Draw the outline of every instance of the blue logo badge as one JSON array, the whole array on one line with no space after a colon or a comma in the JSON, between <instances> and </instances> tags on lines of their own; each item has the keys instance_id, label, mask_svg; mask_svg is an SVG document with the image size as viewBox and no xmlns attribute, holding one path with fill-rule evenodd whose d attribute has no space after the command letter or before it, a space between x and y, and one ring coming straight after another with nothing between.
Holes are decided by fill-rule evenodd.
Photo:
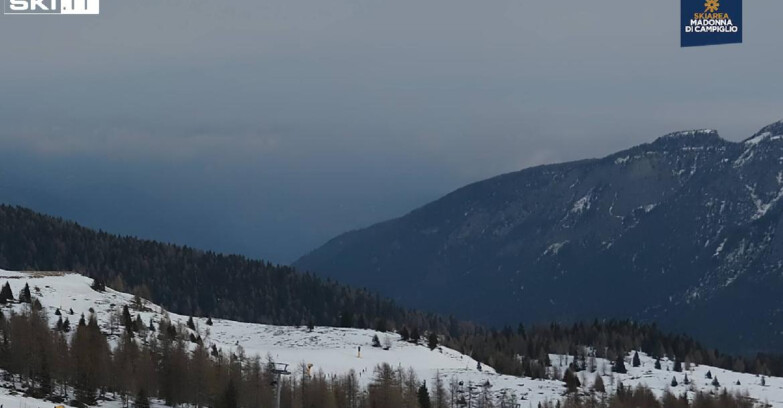
<instances>
[{"instance_id":1,"label":"blue logo badge","mask_svg":"<svg viewBox=\"0 0 783 408\"><path fill-rule=\"evenodd\" d=\"M701 46L721 44L742 43L742 0L681 0L681 47Z\"/></svg>"}]
</instances>

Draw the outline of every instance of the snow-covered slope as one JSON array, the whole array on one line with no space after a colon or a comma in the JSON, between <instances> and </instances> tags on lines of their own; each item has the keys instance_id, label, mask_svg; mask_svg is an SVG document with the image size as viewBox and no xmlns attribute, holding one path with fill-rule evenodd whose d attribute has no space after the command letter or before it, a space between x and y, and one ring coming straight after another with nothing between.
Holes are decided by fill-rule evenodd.
<instances>
[{"instance_id":1,"label":"snow-covered slope","mask_svg":"<svg viewBox=\"0 0 783 408\"><path fill-rule=\"evenodd\" d=\"M304 327L273 326L213 319L213 326L206 325L206 318L194 318L197 331L207 346L216 345L219 349L235 351L241 346L247 356L258 355L265 359L268 354L276 362L290 363L292 371L301 363L312 364L313 370L331 374L341 374L353 369L360 377L361 383L367 384L371 381L374 367L384 362L396 367L413 368L420 379L430 381L438 372L447 381L455 377L466 385L491 383L493 393L512 392L521 398L522 407L536 406L539 401L559 399L565 390L562 381L550 380L536 380L497 374L492 368L485 365L479 371L475 360L452 349L440 347L432 351L424 346L402 342L396 333L379 333L372 330L324 327L316 327L312 332ZM585 390L591 386L597 373L601 374L608 390L613 390L620 381L627 386L645 384L659 394L670 388L677 394L699 390L713 390L712 380L704 378L708 370L719 379L721 387L748 393L760 401L767 401L774 406L783 406L783 378L766 377L766 386L761 386L761 378L750 374L742 374L705 366L691 367L687 374L691 381L691 386L682 385L684 373L672 373L673 362L662 360L662 370L653 369L654 360L641 354L642 367L633 368L628 357L628 374L611 374L610 362L600 359L596 361L596 373L583 372L578 374ZM12 272L0 270L0 286L8 280L15 295L28 283L34 298L39 299L54 325L54 314L58 308L75 324L82 313L89 315L93 309L104 333L112 332L110 317L124 306L133 304L134 296L109 289L101 293L91 289L92 279L76 274L52 272ZM144 322L158 322L166 316L173 322L185 325L189 317L167 312L158 306L145 301L144 312L132 311L133 315L140 313ZM0 404L10 407L45 407L51 404L9 395L4 391L0 391ZM388 337L392 346L390 350L371 347L371 338L377 334L382 342ZM552 363L562 372L569 362L566 356L551 355ZM673 375L681 385L672 389L670 385ZM17 309L26 306L12 305ZM74 315L67 315L72 308Z\"/></svg>"}]
</instances>

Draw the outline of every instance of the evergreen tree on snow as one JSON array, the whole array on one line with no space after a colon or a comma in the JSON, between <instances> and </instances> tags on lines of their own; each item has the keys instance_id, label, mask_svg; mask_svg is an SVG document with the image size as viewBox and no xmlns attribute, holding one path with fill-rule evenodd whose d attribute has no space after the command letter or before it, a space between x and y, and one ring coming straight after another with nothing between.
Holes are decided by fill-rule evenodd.
<instances>
[{"instance_id":1,"label":"evergreen tree on snow","mask_svg":"<svg viewBox=\"0 0 783 408\"><path fill-rule=\"evenodd\" d=\"M130 313L127 305L123 305L122 318L122 323L124 327L125 327L127 331L132 331L133 321L132 317Z\"/></svg>"},{"instance_id":2,"label":"evergreen tree on snow","mask_svg":"<svg viewBox=\"0 0 783 408\"><path fill-rule=\"evenodd\" d=\"M432 332L430 332L428 338L428 347L431 351L438 347L439 342L438 341L438 337L436 333Z\"/></svg>"},{"instance_id":3,"label":"evergreen tree on snow","mask_svg":"<svg viewBox=\"0 0 783 408\"><path fill-rule=\"evenodd\" d=\"M400 332L401 340L404 341L409 341L410 339L410 334L407 328L404 325Z\"/></svg>"},{"instance_id":4,"label":"evergreen tree on snow","mask_svg":"<svg viewBox=\"0 0 783 408\"><path fill-rule=\"evenodd\" d=\"M592 388L594 391L602 393L606 392L605 385L602 378L600 374L596 374L596 375Z\"/></svg>"},{"instance_id":5,"label":"evergreen tree on snow","mask_svg":"<svg viewBox=\"0 0 783 408\"><path fill-rule=\"evenodd\" d=\"M103 292L106 290L106 286L102 279L94 279L92 285L91 283L91 288L96 291L99 292Z\"/></svg>"},{"instance_id":6,"label":"evergreen tree on snow","mask_svg":"<svg viewBox=\"0 0 783 408\"><path fill-rule=\"evenodd\" d=\"M19 295L19 301L22 303L31 303L32 298L29 286L30 285L26 283L24 287L21 291Z\"/></svg>"},{"instance_id":7,"label":"evergreen tree on snow","mask_svg":"<svg viewBox=\"0 0 783 408\"><path fill-rule=\"evenodd\" d=\"M571 368L567 368L565 372L563 378L566 387L568 392L576 392L581 385L581 383L578 378L575 372Z\"/></svg>"},{"instance_id":8,"label":"evergreen tree on snow","mask_svg":"<svg viewBox=\"0 0 783 408\"><path fill-rule=\"evenodd\" d=\"M13 301L14 297L9 283L7 282L6 282L2 289L1 291L0 289L0 300L2 300L2 303L6 303L8 301Z\"/></svg>"},{"instance_id":9,"label":"evergreen tree on snow","mask_svg":"<svg viewBox=\"0 0 783 408\"><path fill-rule=\"evenodd\" d=\"M639 367L641 364L639 355L637 350L634 354L632 363L633 367Z\"/></svg>"},{"instance_id":10,"label":"evergreen tree on snow","mask_svg":"<svg viewBox=\"0 0 783 408\"><path fill-rule=\"evenodd\" d=\"M617 358L614 365L613 371L616 373L620 373L622 374L627 373L627 370L624 361L623 355L621 353Z\"/></svg>"},{"instance_id":11,"label":"evergreen tree on snow","mask_svg":"<svg viewBox=\"0 0 783 408\"><path fill-rule=\"evenodd\" d=\"M410 342L416 344L419 342L421 337L419 331L417 327L414 327L411 332L410 338Z\"/></svg>"}]
</instances>

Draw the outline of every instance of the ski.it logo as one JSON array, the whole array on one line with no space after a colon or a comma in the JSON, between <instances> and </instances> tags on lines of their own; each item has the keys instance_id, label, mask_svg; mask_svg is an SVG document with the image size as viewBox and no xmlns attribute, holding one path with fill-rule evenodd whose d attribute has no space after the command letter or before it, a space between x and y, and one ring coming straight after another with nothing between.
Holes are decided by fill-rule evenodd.
<instances>
[{"instance_id":1,"label":"ski.it logo","mask_svg":"<svg viewBox=\"0 0 783 408\"><path fill-rule=\"evenodd\" d=\"M52 14L71 15L95 15L99 14L100 4L100 0L2 0L4 4L4 14L9 15L15 14L28 15L48 15Z\"/></svg>"}]
</instances>

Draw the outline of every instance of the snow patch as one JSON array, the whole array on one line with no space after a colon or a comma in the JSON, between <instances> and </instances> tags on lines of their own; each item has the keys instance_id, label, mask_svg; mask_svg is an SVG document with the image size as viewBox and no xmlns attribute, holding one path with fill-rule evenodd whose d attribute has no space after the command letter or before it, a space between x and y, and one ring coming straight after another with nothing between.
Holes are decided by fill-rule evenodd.
<instances>
[{"instance_id":1,"label":"snow patch","mask_svg":"<svg viewBox=\"0 0 783 408\"><path fill-rule=\"evenodd\" d=\"M571 213L578 214L586 211L590 209L592 197L592 192L589 192L588 194L575 201L570 211Z\"/></svg>"},{"instance_id":2,"label":"snow patch","mask_svg":"<svg viewBox=\"0 0 783 408\"><path fill-rule=\"evenodd\" d=\"M769 132L763 132L749 139L744 142L746 145L756 145L773 135Z\"/></svg>"},{"instance_id":3,"label":"snow patch","mask_svg":"<svg viewBox=\"0 0 783 408\"><path fill-rule=\"evenodd\" d=\"M621 158L620 157L616 158L614 162L616 164L622 164L626 163L630 160L630 156L626 156Z\"/></svg>"},{"instance_id":4,"label":"snow patch","mask_svg":"<svg viewBox=\"0 0 783 408\"><path fill-rule=\"evenodd\" d=\"M551 244L547 248L543 253L542 255L544 256L549 255L557 255L559 252L564 246L570 242L570 241L566 240L561 242Z\"/></svg>"}]
</instances>

